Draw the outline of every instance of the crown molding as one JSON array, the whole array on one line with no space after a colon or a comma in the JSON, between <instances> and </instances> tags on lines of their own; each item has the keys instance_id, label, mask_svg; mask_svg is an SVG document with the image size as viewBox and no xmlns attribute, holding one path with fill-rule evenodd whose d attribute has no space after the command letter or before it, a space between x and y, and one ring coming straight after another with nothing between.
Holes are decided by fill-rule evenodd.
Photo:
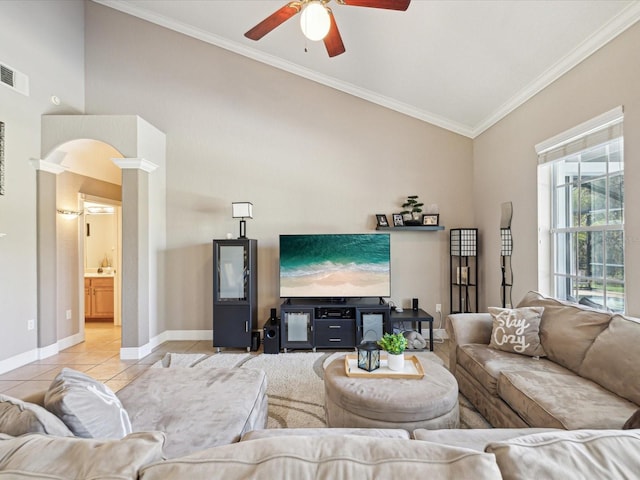
<instances>
[{"instance_id":1,"label":"crown molding","mask_svg":"<svg viewBox=\"0 0 640 480\"><path fill-rule=\"evenodd\" d=\"M634 24L640 20L640 1L634 1L600 29L500 107L476 125L466 125L362 88L319 73L257 50L151 12L121 0L92 0L95 2L216 46L326 86L445 129L473 139L501 120L509 114Z\"/></svg>"},{"instance_id":2,"label":"crown molding","mask_svg":"<svg viewBox=\"0 0 640 480\"><path fill-rule=\"evenodd\" d=\"M513 97L475 127L472 132L472 138L476 137L505 117L510 113L579 64L626 30L640 20L640 2L634 2L626 8L572 51L560 60L515 96Z\"/></svg>"}]
</instances>

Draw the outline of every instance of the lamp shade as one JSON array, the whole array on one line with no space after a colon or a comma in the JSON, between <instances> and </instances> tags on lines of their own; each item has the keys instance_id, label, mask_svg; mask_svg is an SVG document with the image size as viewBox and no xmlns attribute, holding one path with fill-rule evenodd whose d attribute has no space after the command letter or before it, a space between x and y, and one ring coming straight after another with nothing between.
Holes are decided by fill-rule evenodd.
<instances>
[{"instance_id":1,"label":"lamp shade","mask_svg":"<svg viewBox=\"0 0 640 480\"><path fill-rule=\"evenodd\" d=\"M330 28L331 22L329 14L326 8L318 1L312 0L305 6L301 14L300 20L301 28L304 34L309 40L316 41L322 40L328 33Z\"/></svg>"},{"instance_id":2,"label":"lamp shade","mask_svg":"<svg viewBox=\"0 0 640 480\"><path fill-rule=\"evenodd\" d=\"M252 211L253 207L252 203L248 202L232 202L232 218L252 218Z\"/></svg>"}]
</instances>

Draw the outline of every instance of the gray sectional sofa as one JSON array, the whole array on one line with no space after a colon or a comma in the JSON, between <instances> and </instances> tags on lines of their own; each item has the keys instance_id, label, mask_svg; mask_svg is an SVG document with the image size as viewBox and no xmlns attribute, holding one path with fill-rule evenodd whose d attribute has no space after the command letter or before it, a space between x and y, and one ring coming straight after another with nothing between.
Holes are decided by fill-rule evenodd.
<instances>
[{"instance_id":1,"label":"gray sectional sofa","mask_svg":"<svg viewBox=\"0 0 640 480\"><path fill-rule=\"evenodd\" d=\"M547 357L538 358L503 352L488 347L492 319L480 314L453 315L447 327L453 343L451 362L462 391L494 425L519 428L417 430L358 428L288 429L265 429L267 413L266 379L264 372L247 369L196 369L192 368L150 369L115 395L100 383L76 371L63 370L45 394L22 400L0 396L0 480L35 478L60 479L218 479L285 478L296 479L440 479L463 478L509 480L538 478L567 480L597 478L601 480L637 479L640 468L640 417L620 429L638 408L637 349L639 328L637 321L555 301L531 292L521 305L544 305L544 316L540 323L540 338Z\"/></svg>"},{"instance_id":2,"label":"gray sectional sofa","mask_svg":"<svg viewBox=\"0 0 640 480\"><path fill-rule=\"evenodd\" d=\"M536 357L502 351L489 347L494 319L489 313L454 314L448 317L446 327L450 340L450 367L458 382L460 390L494 427L514 428L531 427L570 429L620 429L640 405L640 347L640 322L636 319L592 309L585 306L549 298L535 292L529 292L517 307L543 307L539 330L539 337L545 356Z\"/></svg>"}]
</instances>

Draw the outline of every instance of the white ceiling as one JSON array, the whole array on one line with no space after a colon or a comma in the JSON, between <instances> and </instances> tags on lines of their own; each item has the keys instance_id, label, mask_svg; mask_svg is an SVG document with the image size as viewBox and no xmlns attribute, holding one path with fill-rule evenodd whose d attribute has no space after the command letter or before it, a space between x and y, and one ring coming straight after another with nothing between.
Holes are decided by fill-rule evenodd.
<instances>
[{"instance_id":1,"label":"white ceiling","mask_svg":"<svg viewBox=\"0 0 640 480\"><path fill-rule=\"evenodd\" d=\"M330 3L346 48L346 53L333 58L328 57L323 43L306 41L300 30L298 16L287 21L257 42L245 38L243 33L286 4L286 0L93 0L100 3L370 101L472 138L476 136L640 19L640 0L447 0L413 0L406 12L340 5L335 0Z\"/></svg>"}]
</instances>

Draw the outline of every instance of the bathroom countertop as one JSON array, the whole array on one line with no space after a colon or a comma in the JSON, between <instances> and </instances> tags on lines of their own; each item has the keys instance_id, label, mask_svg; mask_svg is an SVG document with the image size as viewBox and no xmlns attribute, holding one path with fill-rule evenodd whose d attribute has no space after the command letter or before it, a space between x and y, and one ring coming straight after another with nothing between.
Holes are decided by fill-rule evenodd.
<instances>
[{"instance_id":1,"label":"bathroom countertop","mask_svg":"<svg viewBox=\"0 0 640 480\"><path fill-rule=\"evenodd\" d=\"M114 277L114 273L113 272L109 273L99 273L91 272L89 273L85 273L84 276L87 277L91 278L102 277L106 277L106 278L110 277Z\"/></svg>"}]
</instances>

